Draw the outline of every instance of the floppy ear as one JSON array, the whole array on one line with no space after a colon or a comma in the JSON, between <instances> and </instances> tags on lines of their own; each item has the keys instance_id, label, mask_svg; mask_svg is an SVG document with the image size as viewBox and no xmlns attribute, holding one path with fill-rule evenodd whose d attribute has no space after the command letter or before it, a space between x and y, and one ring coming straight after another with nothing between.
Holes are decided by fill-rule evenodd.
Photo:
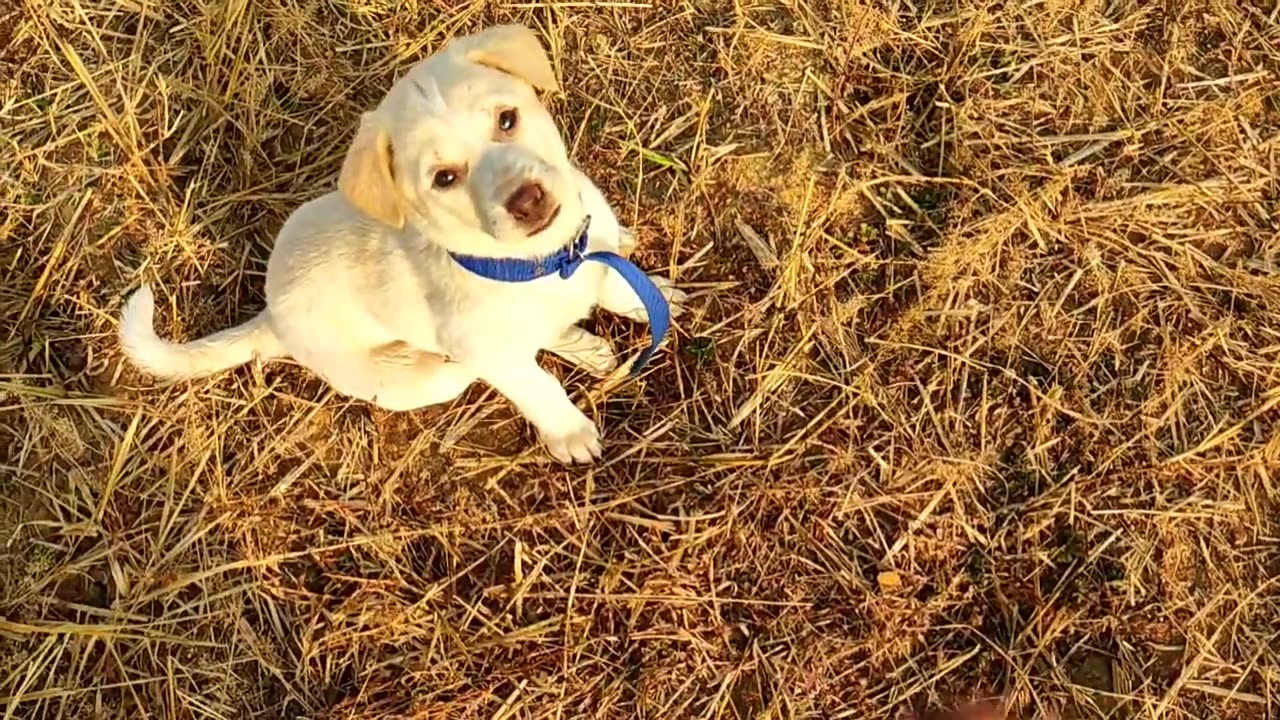
<instances>
[{"instance_id":1,"label":"floppy ear","mask_svg":"<svg viewBox=\"0 0 1280 720\"><path fill-rule=\"evenodd\" d=\"M536 34L530 28L517 24L495 26L459 40L464 57L473 62L502 71L521 79L536 88L554 91L559 89L555 74L547 54Z\"/></svg>"},{"instance_id":2,"label":"floppy ear","mask_svg":"<svg viewBox=\"0 0 1280 720\"><path fill-rule=\"evenodd\" d=\"M390 137L385 128L373 113L364 113L354 140L345 158L338 180L338 189L350 204L365 215L397 229L404 226L405 217L401 201L393 180L392 149Z\"/></svg>"}]
</instances>

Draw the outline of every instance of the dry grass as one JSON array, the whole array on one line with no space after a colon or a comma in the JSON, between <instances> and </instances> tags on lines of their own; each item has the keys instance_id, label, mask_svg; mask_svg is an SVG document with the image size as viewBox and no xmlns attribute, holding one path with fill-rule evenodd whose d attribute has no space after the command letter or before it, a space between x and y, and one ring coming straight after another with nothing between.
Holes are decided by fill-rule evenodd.
<instances>
[{"instance_id":1,"label":"dry grass","mask_svg":"<svg viewBox=\"0 0 1280 720\"><path fill-rule=\"evenodd\" d=\"M1015 718L1280 718L1280 223L1280 9L1275 0L699 0L610 3L306 0L230 1L7 0L0 4L0 531L0 700L5 717L416 718L891 718L961 697L1007 694ZM546 465L527 428L484 387L442 409L394 415L345 400L287 362L234 371L209 381L157 388L122 366L113 338L122 297L146 276L160 285L162 332L185 339L246 317L261 307L263 267L273 235L291 208L329 189L358 116L406 65L454 34L515 18L544 30L567 91L550 101L579 160L640 233L640 260L698 290L694 308L641 382L607 391L555 364L606 432L610 460L592 471ZM601 331L640 348L644 329L600 317Z\"/></svg>"}]
</instances>

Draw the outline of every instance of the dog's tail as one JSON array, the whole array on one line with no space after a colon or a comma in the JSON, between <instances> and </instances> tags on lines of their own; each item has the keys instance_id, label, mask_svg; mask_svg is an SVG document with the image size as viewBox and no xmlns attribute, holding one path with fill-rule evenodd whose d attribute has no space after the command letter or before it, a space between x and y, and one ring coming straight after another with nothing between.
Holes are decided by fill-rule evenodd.
<instances>
[{"instance_id":1,"label":"dog's tail","mask_svg":"<svg viewBox=\"0 0 1280 720\"><path fill-rule=\"evenodd\" d=\"M266 359L283 356L286 352L270 326L268 310L264 310L245 323L190 342L175 343L164 340L156 334L153 323L154 295L145 283L127 302L122 314L119 335L124 352L133 364L157 378L168 380L188 379L206 375L246 363L256 357Z\"/></svg>"}]
</instances>

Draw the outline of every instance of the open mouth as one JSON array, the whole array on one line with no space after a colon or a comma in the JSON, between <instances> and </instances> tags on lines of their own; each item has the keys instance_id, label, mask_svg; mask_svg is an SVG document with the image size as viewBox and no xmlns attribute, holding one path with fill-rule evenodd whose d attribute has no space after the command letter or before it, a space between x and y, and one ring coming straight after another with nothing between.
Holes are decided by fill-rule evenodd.
<instances>
[{"instance_id":1,"label":"open mouth","mask_svg":"<svg viewBox=\"0 0 1280 720\"><path fill-rule=\"evenodd\" d=\"M552 224L553 224L560 214L561 206L557 205L554 210L550 213L544 221L530 231L527 236L531 237L537 235L547 229Z\"/></svg>"}]
</instances>

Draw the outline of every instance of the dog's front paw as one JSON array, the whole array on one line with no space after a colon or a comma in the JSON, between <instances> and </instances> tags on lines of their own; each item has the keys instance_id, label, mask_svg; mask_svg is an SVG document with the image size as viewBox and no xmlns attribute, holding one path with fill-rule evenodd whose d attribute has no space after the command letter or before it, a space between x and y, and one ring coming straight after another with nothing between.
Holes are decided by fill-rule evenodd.
<instances>
[{"instance_id":1,"label":"dog's front paw","mask_svg":"<svg viewBox=\"0 0 1280 720\"><path fill-rule=\"evenodd\" d=\"M607 377L618 365L616 353L612 345L605 339L590 333L576 326L571 326L562 335L558 342L548 349L582 369L598 377Z\"/></svg>"},{"instance_id":2,"label":"dog's front paw","mask_svg":"<svg viewBox=\"0 0 1280 720\"><path fill-rule=\"evenodd\" d=\"M578 366L592 375L599 378L608 377L619 365L618 359L611 345L606 344L596 351L582 356Z\"/></svg>"},{"instance_id":3,"label":"dog's front paw","mask_svg":"<svg viewBox=\"0 0 1280 720\"><path fill-rule=\"evenodd\" d=\"M590 464L601 457L603 453L599 432L595 424L586 416L579 413L572 423L566 423L564 427L540 429L539 433L542 441L554 458L563 464Z\"/></svg>"},{"instance_id":4,"label":"dog's front paw","mask_svg":"<svg viewBox=\"0 0 1280 720\"><path fill-rule=\"evenodd\" d=\"M618 254L625 258L629 258L636 248L637 243L634 232L630 229L626 227L620 227L618 241Z\"/></svg>"},{"instance_id":5,"label":"dog's front paw","mask_svg":"<svg viewBox=\"0 0 1280 720\"><path fill-rule=\"evenodd\" d=\"M676 287L674 281L668 278L657 275L649 275L650 278L658 288L670 306L671 317L675 318L682 314L685 309L685 304L687 300L687 293Z\"/></svg>"}]
</instances>

